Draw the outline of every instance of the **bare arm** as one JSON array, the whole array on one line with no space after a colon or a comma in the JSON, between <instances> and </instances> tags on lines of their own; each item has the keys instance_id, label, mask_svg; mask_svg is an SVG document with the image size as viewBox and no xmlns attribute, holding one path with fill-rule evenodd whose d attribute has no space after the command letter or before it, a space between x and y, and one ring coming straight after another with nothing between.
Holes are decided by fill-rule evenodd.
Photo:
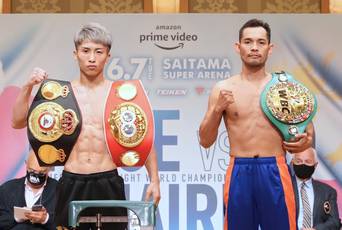
<instances>
[{"instance_id":1,"label":"bare arm","mask_svg":"<svg viewBox=\"0 0 342 230\"><path fill-rule=\"evenodd\" d=\"M234 102L234 99L231 91L222 90L217 86L215 86L212 91L211 96L210 94L208 105L208 109L202 122L199 129L200 143L203 147L207 148L211 146L215 141L217 137L219 125L220 125L221 119L225 110L230 104Z\"/></svg>"},{"instance_id":2,"label":"bare arm","mask_svg":"<svg viewBox=\"0 0 342 230\"><path fill-rule=\"evenodd\" d=\"M16 99L13 109L12 118L12 126L13 128L18 129L26 127L27 123L27 119L29 107L29 101L32 90L34 86L34 85L39 84L47 77L47 75L45 71L39 68L34 68L34 69L30 75L29 80L22 88L17 98Z\"/></svg>"},{"instance_id":3,"label":"bare arm","mask_svg":"<svg viewBox=\"0 0 342 230\"><path fill-rule=\"evenodd\" d=\"M158 172L157 157L156 151L154 147L155 146L153 146L150 153L148 158L145 164L145 166L148 172L150 179L150 184L147 189L145 199L145 201L148 201L150 198L152 194L153 196L153 201L155 205L158 205L160 198L161 198L160 193L160 185Z\"/></svg>"},{"instance_id":4,"label":"bare arm","mask_svg":"<svg viewBox=\"0 0 342 230\"><path fill-rule=\"evenodd\" d=\"M29 100L33 86L26 84L22 87L22 88L17 98L16 99L13 109L12 118L12 126L13 128L18 129L26 127L27 120L26 120L29 107Z\"/></svg>"}]
</instances>

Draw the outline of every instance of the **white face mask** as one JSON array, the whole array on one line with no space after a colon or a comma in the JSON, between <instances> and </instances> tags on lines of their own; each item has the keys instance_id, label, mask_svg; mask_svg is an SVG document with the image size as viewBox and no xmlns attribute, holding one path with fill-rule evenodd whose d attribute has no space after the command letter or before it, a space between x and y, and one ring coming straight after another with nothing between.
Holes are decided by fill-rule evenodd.
<instances>
[{"instance_id":1,"label":"white face mask","mask_svg":"<svg viewBox=\"0 0 342 230\"><path fill-rule=\"evenodd\" d=\"M38 186L42 186L45 182L47 178L46 174L42 173L38 173L32 172L27 171L26 177L29 182L33 185Z\"/></svg>"}]
</instances>

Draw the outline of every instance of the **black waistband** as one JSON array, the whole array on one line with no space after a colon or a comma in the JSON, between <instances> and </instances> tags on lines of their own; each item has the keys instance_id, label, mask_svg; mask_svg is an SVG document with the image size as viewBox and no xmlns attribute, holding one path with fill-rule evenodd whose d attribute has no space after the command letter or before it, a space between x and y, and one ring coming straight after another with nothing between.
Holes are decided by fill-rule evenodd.
<instances>
[{"instance_id":1,"label":"black waistband","mask_svg":"<svg viewBox=\"0 0 342 230\"><path fill-rule=\"evenodd\" d=\"M103 178L110 178L114 176L119 176L117 169L113 169L113 170L101 172L94 173L88 174L81 174L70 172L63 170L62 175L62 177L68 178L76 180L87 180Z\"/></svg>"}]
</instances>

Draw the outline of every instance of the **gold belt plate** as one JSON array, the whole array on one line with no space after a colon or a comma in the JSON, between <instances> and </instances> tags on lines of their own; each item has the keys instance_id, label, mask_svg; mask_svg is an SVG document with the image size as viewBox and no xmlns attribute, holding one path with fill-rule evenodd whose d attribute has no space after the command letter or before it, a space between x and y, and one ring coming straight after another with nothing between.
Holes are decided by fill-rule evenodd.
<instances>
[{"instance_id":1,"label":"gold belt plate","mask_svg":"<svg viewBox=\"0 0 342 230\"><path fill-rule=\"evenodd\" d=\"M287 124L296 124L305 121L310 115L314 109L314 105L315 101L313 96L308 89L299 84L292 82L279 82L271 87L267 93L266 97L266 101L267 105L271 112L274 117L280 121Z\"/></svg>"},{"instance_id":2,"label":"gold belt plate","mask_svg":"<svg viewBox=\"0 0 342 230\"><path fill-rule=\"evenodd\" d=\"M108 121L110 125L111 131L116 141L121 145L125 147L131 148L136 146L140 144L143 140L146 134L148 125L146 115L142 109L136 104L128 102L126 102L118 105L111 113Z\"/></svg>"},{"instance_id":3,"label":"gold belt plate","mask_svg":"<svg viewBox=\"0 0 342 230\"><path fill-rule=\"evenodd\" d=\"M56 140L60 138L63 134L67 135L71 135L75 130L79 122L76 114L73 110L69 109L65 110L62 106L56 103L52 102L44 102L33 109L29 117L28 121L28 125L30 130L35 138L42 142L51 142Z\"/></svg>"}]
</instances>

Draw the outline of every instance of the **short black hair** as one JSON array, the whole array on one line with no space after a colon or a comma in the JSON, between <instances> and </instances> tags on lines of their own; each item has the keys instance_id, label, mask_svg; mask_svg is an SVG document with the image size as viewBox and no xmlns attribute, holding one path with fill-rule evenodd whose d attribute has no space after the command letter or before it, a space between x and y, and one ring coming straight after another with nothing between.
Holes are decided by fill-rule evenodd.
<instances>
[{"instance_id":1,"label":"short black hair","mask_svg":"<svg viewBox=\"0 0 342 230\"><path fill-rule=\"evenodd\" d=\"M255 18L248 21L240 28L239 33L239 41L241 41L243 32L244 29L252 27L261 27L265 29L267 33L268 43L272 42L271 41L271 29L269 25L269 24L259 19L258 19Z\"/></svg>"}]
</instances>

